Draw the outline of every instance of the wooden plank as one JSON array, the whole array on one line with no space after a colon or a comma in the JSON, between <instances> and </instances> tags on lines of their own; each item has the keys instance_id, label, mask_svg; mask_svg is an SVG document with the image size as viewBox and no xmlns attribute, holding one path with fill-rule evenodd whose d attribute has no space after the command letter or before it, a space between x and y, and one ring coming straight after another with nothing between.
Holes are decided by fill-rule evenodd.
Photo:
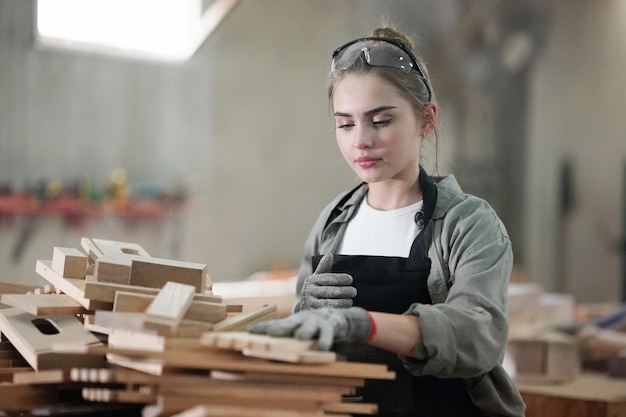
<instances>
[{"instance_id":1,"label":"wooden plank","mask_svg":"<svg viewBox=\"0 0 626 417\"><path fill-rule=\"evenodd\" d=\"M164 337L179 338L188 338L199 339L203 333L211 330L213 325L207 322L199 322L187 320L182 320L177 329L173 330L153 329L146 329L144 326L144 313L139 313L113 312L102 310L96 312L92 321L91 317L85 327L97 332L110 335L117 329L156 334Z\"/></svg>"},{"instance_id":2,"label":"wooden plank","mask_svg":"<svg viewBox=\"0 0 626 417\"><path fill-rule=\"evenodd\" d=\"M82 323L73 315L54 315L36 316L14 308L9 309L0 310L0 330L31 366L36 370L67 367L72 365L67 360L75 360L75 365L81 363L88 363L94 366L103 361L98 357L89 358L84 355L71 355L55 352L57 346L75 347L100 344L99 340L83 327Z\"/></svg>"},{"instance_id":3,"label":"wooden plank","mask_svg":"<svg viewBox=\"0 0 626 417\"><path fill-rule=\"evenodd\" d=\"M275 304L267 304L255 310L252 310L248 312L237 313L230 316L224 320L215 324L213 328L214 331L237 331L246 330L251 325L257 322L278 318Z\"/></svg>"},{"instance_id":4,"label":"wooden plank","mask_svg":"<svg viewBox=\"0 0 626 417\"><path fill-rule=\"evenodd\" d=\"M157 328L176 329L182 320L192 302L194 293L196 292L196 288L191 285L181 284L183 283L169 281L164 286L145 311L144 325L151 327Z\"/></svg>"},{"instance_id":5,"label":"wooden plank","mask_svg":"<svg viewBox=\"0 0 626 417\"><path fill-rule=\"evenodd\" d=\"M212 379L235 380L243 380L252 382L263 383L273 382L307 385L313 385L317 386L321 385L332 386L359 387L363 387L365 383L365 379L361 378L356 378L348 376L342 377L333 376L333 377L305 375L288 375L282 374L247 372L239 372L217 371L214 370L210 372Z\"/></svg>"},{"instance_id":6,"label":"wooden plank","mask_svg":"<svg viewBox=\"0 0 626 417\"><path fill-rule=\"evenodd\" d=\"M195 292L202 293L207 289L210 282L208 275L208 268L207 264L186 262L168 259L158 258L144 258L141 260L133 260L131 268L130 281L131 285L160 288L164 287L167 282L174 282L189 285L195 287Z\"/></svg>"},{"instance_id":7,"label":"wooden plank","mask_svg":"<svg viewBox=\"0 0 626 417\"><path fill-rule=\"evenodd\" d=\"M44 294L40 295L16 294L3 294L1 297L1 302L7 305L18 308L23 311L27 312L34 315L59 314L82 314L88 311L81 305L72 298L65 294Z\"/></svg>"},{"instance_id":8,"label":"wooden plank","mask_svg":"<svg viewBox=\"0 0 626 417\"><path fill-rule=\"evenodd\" d=\"M48 370L43 370L36 372L23 372L15 374L13 378L13 384L29 384L33 385L42 384L58 384L68 382L70 381L70 370L66 369L52 369Z\"/></svg>"},{"instance_id":9,"label":"wooden plank","mask_svg":"<svg viewBox=\"0 0 626 417\"><path fill-rule=\"evenodd\" d=\"M193 320L203 322L216 323L223 320L227 317L228 306L224 304L211 302L198 301L195 293L194 297L184 317L185 320ZM115 298L113 309L114 312L145 312L156 296L151 294L143 294L121 291L117 291Z\"/></svg>"},{"instance_id":10,"label":"wooden plank","mask_svg":"<svg viewBox=\"0 0 626 417\"><path fill-rule=\"evenodd\" d=\"M76 248L58 247L53 248L52 264L51 266L54 271L62 277L69 278L84 279L86 275L87 269L88 259L86 255Z\"/></svg>"},{"instance_id":11,"label":"wooden plank","mask_svg":"<svg viewBox=\"0 0 626 417\"><path fill-rule=\"evenodd\" d=\"M130 278L131 268L133 260L141 258L142 256L123 253L105 253L98 258L95 262L93 275L94 281L101 282L108 282L126 285L130 285Z\"/></svg>"},{"instance_id":12,"label":"wooden plank","mask_svg":"<svg viewBox=\"0 0 626 417\"><path fill-rule=\"evenodd\" d=\"M110 310L112 307L112 303L91 300L84 297L85 280L66 278L62 277L51 268L51 261L41 260L37 260L36 265L36 272L53 285L72 298L86 309L91 311L95 310L106 309Z\"/></svg>"},{"instance_id":13,"label":"wooden plank","mask_svg":"<svg viewBox=\"0 0 626 417\"><path fill-rule=\"evenodd\" d=\"M282 338L265 335L257 335L244 332L205 332L200 341L201 345L206 346L240 351L246 356L278 361L296 363L324 363L336 361L337 357L336 352L326 352L318 351L314 341L306 340L299 340L291 338Z\"/></svg>"},{"instance_id":14,"label":"wooden plank","mask_svg":"<svg viewBox=\"0 0 626 417\"><path fill-rule=\"evenodd\" d=\"M85 347L84 353L97 354L115 353L133 358L148 358L162 360L166 367L183 369L206 370L237 371L244 372L318 376L384 379L395 379L395 373L388 370L386 366L377 364L359 363L338 361L325 364L294 364L270 361L254 358L245 357L238 352L227 350L206 348L199 346L199 342L195 341L197 347L190 343L188 347L178 346L164 352L153 352L144 350L116 349L104 346Z\"/></svg>"},{"instance_id":15,"label":"wooden plank","mask_svg":"<svg viewBox=\"0 0 626 417\"><path fill-rule=\"evenodd\" d=\"M146 250L140 245L136 243L116 241L103 239L83 237L81 240L81 246L94 262L101 256L107 253L121 253L137 255L149 257L150 256Z\"/></svg>"},{"instance_id":16,"label":"wooden plank","mask_svg":"<svg viewBox=\"0 0 626 417\"><path fill-rule=\"evenodd\" d=\"M95 301L114 303L115 299L115 295L117 291L129 292L139 294L150 294L156 296L160 290L160 288L140 286L136 285L128 285L90 281L85 281L84 288L84 296ZM222 297L218 295L196 292L194 295L194 301L200 301L218 303L222 303ZM236 312L242 310L242 305L232 305L228 304L228 312Z\"/></svg>"},{"instance_id":17,"label":"wooden plank","mask_svg":"<svg viewBox=\"0 0 626 417\"><path fill-rule=\"evenodd\" d=\"M307 340L301 340L285 337L273 337L268 335L258 334L253 334L242 331L224 332L226 331L212 331L204 334L200 340L200 345L210 347L214 347L241 351L245 349L254 349L270 351L293 352L303 352L315 349L315 341Z\"/></svg>"},{"instance_id":18,"label":"wooden plank","mask_svg":"<svg viewBox=\"0 0 626 417\"><path fill-rule=\"evenodd\" d=\"M262 407L258 405L251 407L236 405L202 404L193 406L188 409L171 416L174 417L324 417L323 411L315 410L295 410L288 408L269 407ZM180 408L180 403L185 401L185 399L180 400L173 396L162 396L161 400L165 409L171 410L174 406L172 403L177 403Z\"/></svg>"},{"instance_id":19,"label":"wooden plank","mask_svg":"<svg viewBox=\"0 0 626 417\"><path fill-rule=\"evenodd\" d=\"M22 293L26 294L28 291L32 291L38 287L36 286L19 284L0 282L0 294L11 293Z\"/></svg>"},{"instance_id":20,"label":"wooden plank","mask_svg":"<svg viewBox=\"0 0 626 417\"><path fill-rule=\"evenodd\" d=\"M247 348L242 350L242 352L245 356L292 363L298 363L317 364L333 362L337 360L337 356L335 352L325 351L312 351L300 352L286 351L268 350L252 348Z\"/></svg>"}]
</instances>

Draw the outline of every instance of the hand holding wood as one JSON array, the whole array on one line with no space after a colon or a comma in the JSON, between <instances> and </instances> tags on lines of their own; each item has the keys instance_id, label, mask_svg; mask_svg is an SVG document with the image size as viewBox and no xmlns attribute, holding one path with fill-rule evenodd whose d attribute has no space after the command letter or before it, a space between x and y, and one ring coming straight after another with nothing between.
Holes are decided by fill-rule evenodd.
<instances>
[{"instance_id":1,"label":"hand holding wood","mask_svg":"<svg viewBox=\"0 0 626 417\"><path fill-rule=\"evenodd\" d=\"M369 339L373 331L373 326L370 316L367 311L359 307L352 307L348 308L323 308L301 311L283 319L273 320L257 323L251 326L247 331L257 334L266 334L278 337L291 337L303 340L310 340L317 339L317 344L320 350L329 350L335 342L364 342Z\"/></svg>"}]
</instances>

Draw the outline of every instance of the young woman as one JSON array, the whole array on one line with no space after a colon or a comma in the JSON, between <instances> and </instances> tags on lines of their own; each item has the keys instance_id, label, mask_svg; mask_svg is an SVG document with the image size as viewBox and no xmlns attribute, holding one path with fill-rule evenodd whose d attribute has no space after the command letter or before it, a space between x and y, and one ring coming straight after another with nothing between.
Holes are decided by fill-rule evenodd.
<instances>
[{"instance_id":1,"label":"young woman","mask_svg":"<svg viewBox=\"0 0 626 417\"><path fill-rule=\"evenodd\" d=\"M328 93L336 124L337 144L347 163L363 182L359 186L337 197L321 213L308 238L298 280L296 312L287 318L256 324L250 332L317 340L321 349L333 348L349 360L385 364L398 375L395 381L369 381L360 394L364 401L378 403L381 416L467 417L482 416L524 416L524 404L516 388L502 367L508 331L507 312L507 289L513 261L510 239L495 212L485 201L462 192L453 175L432 179L420 166L420 148L425 137L432 135L438 140L438 109L424 63L414 55L410 38L389 28L376 29L371 37L358 39L339 47L333 54Z\"/></svg>"}]
</instances>

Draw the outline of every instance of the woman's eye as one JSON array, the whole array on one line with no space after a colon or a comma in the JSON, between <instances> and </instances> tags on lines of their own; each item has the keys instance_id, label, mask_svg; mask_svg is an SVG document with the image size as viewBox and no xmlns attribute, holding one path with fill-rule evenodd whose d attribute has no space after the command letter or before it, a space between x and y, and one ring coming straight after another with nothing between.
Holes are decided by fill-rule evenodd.
<instances>
[{"instance_id":1,"label":"woman's eye","mask_svg":"<svg viewBox=\"0 0 626 417\"><path fill-rule=\"evenodd\" d=\"M383 120L375 120L372 122L374 126L379 127L386 126L390 124L391 123L391 119L385 119Z\"/></svg>"},{"instance_id":2,"label":"woman's eye","mask_svg":"<svg viewBox=\"0 0 626 417\"><path fill-rule=\"evenodd\" d=\"M348 129L354 126L354 124L352 123L340 123L342 124L337 124L337 128L340 129Z\"/></svg>"}]
</instances>

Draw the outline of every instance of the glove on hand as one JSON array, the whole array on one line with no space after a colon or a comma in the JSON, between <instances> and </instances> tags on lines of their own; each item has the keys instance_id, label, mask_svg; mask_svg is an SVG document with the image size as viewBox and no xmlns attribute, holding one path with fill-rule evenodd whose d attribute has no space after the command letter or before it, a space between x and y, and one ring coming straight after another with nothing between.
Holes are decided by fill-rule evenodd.
<instances>
[{"instance_id":1,"label":"glove on hand","mask_svg":"<svg viewBox=\"0 0 626 417\"><path fill-rule=\"evenodd\" d=\"M301 311L285 318L256 323L249 328L249 332L257 334L266 334L278 337L292 337L303 340L317 339L317 344L320 350L330 350L334 342L363 342L368 340L372 332L373 326L368 312L360 307L351 307L349 308L324 308Z\"/></svg>"},{"instance_id":2,"label":"glove on hand","mask_svg":"<svg viewBox=\"0 0 626 417\"><path fill-rule=\"evenodd\" d=\"M353 299L357 294L357 290L352 285L353 279L349 274L343 273L331 273L333 262L333 254L325 254L320 261L314 273L305 279L301 290L298 304L295 309L296 311L327 307L333 307L344 308L353 306Z\"/></svg>"}]
</instances>

